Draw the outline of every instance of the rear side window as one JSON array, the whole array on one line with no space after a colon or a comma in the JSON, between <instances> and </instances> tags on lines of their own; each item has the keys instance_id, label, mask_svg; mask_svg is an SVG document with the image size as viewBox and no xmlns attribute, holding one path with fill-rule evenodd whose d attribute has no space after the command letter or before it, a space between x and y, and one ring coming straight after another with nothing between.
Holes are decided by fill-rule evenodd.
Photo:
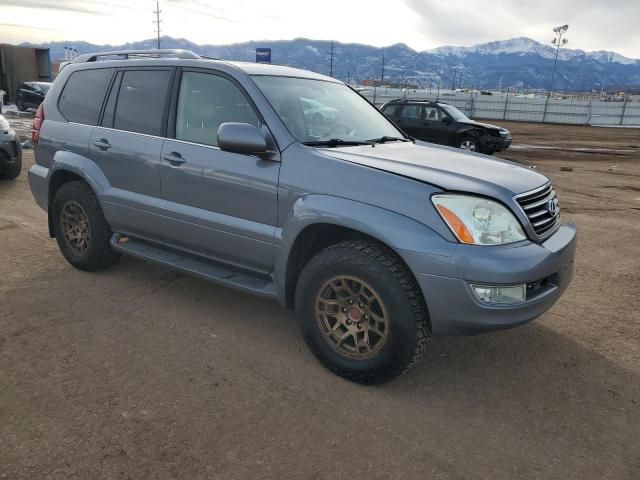
<instances>
[{"instance_id":1,"label":"rear side window","mask_svg":"<svg viewBox=\"0 0 640 480\"><path fill-rule=\"evenodd\" d=\"M114 69L110 68L105 69L83 70L72 73L65 86L59 100L58 105L60 112L65 119L69 121L89 125L96 125L98 120L103 101L107 90L108 85L113 74Z\"/></svg>"},{"instance_id":2,"label":"rear side window","mask_svg":"<svg viewBox=\"0 0 640 480\"><path fill-rule=\"evenodd\" d=\"M420 119L421 115L421 105L413 104L408 104L403 106L400 115L402 118L409 119Z\"/></svg>"},{"instance_id":3,"label":"rear side window","mask_svg":"<svg viewBox=\"0 0 640 480\"><path fill-rule=\"evenodd\" d=\"M396 112L398 108L398 105L388 105L384 107L383 112L384 113L387 115L392 116L396 115Z\"/></svg>"},{"instance_id":4,"label":"rear side window","mask_svg":"<svg viewBox=\"0 0 640 480\"><path fill-rule=\"evenodd\" d=\"M162 136L166 108L171 80L172 71L166 70L128 70L123 72L113 118L113 128L133 132L157 136Z\"/></svg>"}]
</instances>

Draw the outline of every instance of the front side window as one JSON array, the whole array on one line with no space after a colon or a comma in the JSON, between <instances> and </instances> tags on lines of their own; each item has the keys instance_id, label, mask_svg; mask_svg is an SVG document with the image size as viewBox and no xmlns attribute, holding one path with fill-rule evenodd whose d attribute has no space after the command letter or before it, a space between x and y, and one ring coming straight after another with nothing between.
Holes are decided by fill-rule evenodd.
<instances>
[{"instance_id":1,"label":"front side window","mask_svg":"<svg viewBox=\"0 0 640 480\"><path fill-rule=\"evenodd\" d=\"M207 145L217 146L217 132L220 124L228 122L248 123L257 127L260 122L252 106L239 88L232 82L224 77L213 74L194 72L183 72L178 99L176 122L176 139Z\"/></svg>"},{"instance_id":2,"label":"front side window","mask_svg":"<svg viewBox=\"0 0 640 480\"><path fill-rule=\"evenodd\" d=\"M123 72L114 115L113 128L133 132L157 136L163 136L163 124L172 72L167 70L128 70Z\"/></svg>"},{"instance_id":3,"label":"front side window","mask_svg":"<svg viewBox=\"0 0 640 480\"><path fill-rule=\"evenodd\" d=\"M82 70L72 73L67 82L60 97L58 105L60 112L65 119L72 122L96 126L105 95L114 70L113 68L102 69Z\"/></svg>"},{"instance_id":4,"label":"front side window","mask_svg":"<svg viewBox=\"0 0 640 480\"><path fill-rule=\"evenodd\" d=\"M424 112L424 116L425 120L441 120L441 111L439 108L430 106L425 106Z\"/></svg>"},{"instance_id":5,"label":"front side window","mask_svg":"<svg viewBox=\"0 0 640 480\"><path fill-rule=\"evenodd\" d=\"M404 137L402 133L376 108L347 86L341 83L313 79L277 76L253 75L253 79L293 136L300 142L310 144L332 140L339 140L349 142L364 142L385 137Z\"/></svg>"}]
</instances>

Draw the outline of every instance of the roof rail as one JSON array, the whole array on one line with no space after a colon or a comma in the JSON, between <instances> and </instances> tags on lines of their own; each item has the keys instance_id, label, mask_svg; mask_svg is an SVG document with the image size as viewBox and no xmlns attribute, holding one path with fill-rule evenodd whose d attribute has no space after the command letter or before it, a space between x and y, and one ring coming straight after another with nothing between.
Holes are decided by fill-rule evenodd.
<instances>
[{"instance_id":1,"label":"roof rail","mask_svg":"<svg viewBox=\"0 0 640 480\"><path fill-rule=\"evenodd\" d=\"M73 59L71 63L82 63L99 61L100 57L116 57L120 56L124 59L128 59L131 57L150 57L154 58L163 57L169 57L183 59L199 59L203 57L187 50L177 49L148 49L146 50L128 50L104 52L85 54L80 55L74 59Z\"/></svg>"}]
</instances>

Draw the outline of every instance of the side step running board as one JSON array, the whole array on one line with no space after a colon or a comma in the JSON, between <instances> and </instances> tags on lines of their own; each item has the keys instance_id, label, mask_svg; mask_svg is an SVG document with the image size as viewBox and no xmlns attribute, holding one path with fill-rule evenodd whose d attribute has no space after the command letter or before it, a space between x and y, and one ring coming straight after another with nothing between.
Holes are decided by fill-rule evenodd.
<instances>
[{"instance_id":1,"label":"side step running board","mask_svg":"<svg viewBox=\"0 0 640 480\"><path fill-rule=\"evenodd\" d=\"M268 278L220 265L141 240L130 237L125 237L119 234L114 234L111 238L110 243L113 249L119 252L169 267L187 274L195 276L229 287L268 297L276 297L274 284Z\"/></svg>"}]
</instances>

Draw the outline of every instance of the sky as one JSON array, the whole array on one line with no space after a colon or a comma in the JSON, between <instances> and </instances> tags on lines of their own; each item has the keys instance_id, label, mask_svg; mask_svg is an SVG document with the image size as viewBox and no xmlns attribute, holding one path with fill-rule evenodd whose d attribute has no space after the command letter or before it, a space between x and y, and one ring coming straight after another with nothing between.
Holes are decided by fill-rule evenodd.
<instances>
[{"instance_id":1,"label":"sky","mask_svg":"<svg viewBox=\"0 0 640 480\"><path fill-rule=\"evenodd\" d=\"M640 58L640 0L318 0L161 0L161 34L184 38L200 44L223 44L255 40L293 39L299 37L369 44L380 47L402 42L417 50L425 50L445 45L468 46L485 42L523 36L545 43L553 37L552 28L557 25L569 24L568 47L586 50L610 50L632 58ZM149 0L0 0L0 43L10 43L82 40L98 44L120 44L154 37L153 11L157 2Z\"/></svg>"}]
</instances>

